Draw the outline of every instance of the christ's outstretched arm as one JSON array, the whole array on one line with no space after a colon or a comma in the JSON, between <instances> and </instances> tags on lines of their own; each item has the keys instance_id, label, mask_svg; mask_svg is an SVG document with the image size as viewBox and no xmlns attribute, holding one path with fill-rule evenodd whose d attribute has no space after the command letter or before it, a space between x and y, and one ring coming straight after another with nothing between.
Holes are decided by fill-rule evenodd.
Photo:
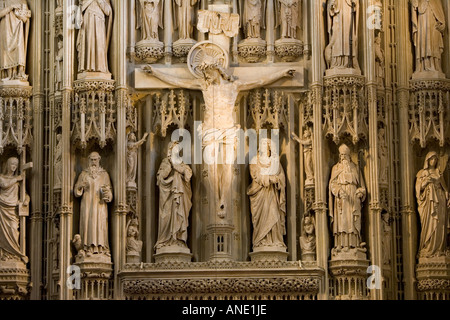
<instances>
[{"instance_id":1,"label":"christ's outstretched arm","mask_svg":"<svg viewBox=\"0 0 450 320\"><path fill-rule=\"evenodd\" d=\"M163 73L156 69L151 67L152 66L147 66L143 68L143 71L147 73L152 75L162 81L170 85L172 85L178 88L182 88L194 90L201 90L201 85L200 80L197 79L193 80L176 78L176 77Z\"/></svg>"},{"instance_id":2,"label":"christ's outstretched arm","mask_svg":"<svg viewBox=\"0 0 450 320\"><path fill-rule=\"evenodd\" d=\"M284 71L278 72L259 80L242 83L239 80L235 82L238 86L239 91L246 91L254 89L268 85L274 83L274 82L283 78L286 77L292 78L295 74L295 70L290 69Z\"/></svg>"}]
</instances>

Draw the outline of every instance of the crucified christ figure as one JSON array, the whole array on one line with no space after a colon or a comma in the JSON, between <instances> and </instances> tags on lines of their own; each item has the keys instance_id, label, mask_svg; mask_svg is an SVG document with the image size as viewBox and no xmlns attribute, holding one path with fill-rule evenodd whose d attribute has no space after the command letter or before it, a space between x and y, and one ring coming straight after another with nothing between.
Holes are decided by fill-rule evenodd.
<instances>
[{"instance_id":1,"label":"crucified christ figure","mask_svg":"<svg viewBox=\"0 0 450 320\"><path fill-rule=\"evenodd\" d=\"M260 79L246 82L241 81L228 74L222 66L211 58L197 66L197 70L202 74L202 77L192 80L178 78L164 73L149 66L144 67L144 71L169 84L178 88L183 88L193 90L202 90L205 106L204 117L202 126L198 130L202 137L203 147L211 150L215 150L215 157L229 145L235 145L235 139L240 126L234 122L234 110L238 95L242 91L247 91L271 84L285 77L293 77L295 74L295 70L290 69L275 73ZM216 211L220 218L225 218L227 210L227 201L226 196L230 189L233 175L232 170L232 164L216 164L212 166L213 173L212 182L214 188Z\"/></svg>"}]
</instances>

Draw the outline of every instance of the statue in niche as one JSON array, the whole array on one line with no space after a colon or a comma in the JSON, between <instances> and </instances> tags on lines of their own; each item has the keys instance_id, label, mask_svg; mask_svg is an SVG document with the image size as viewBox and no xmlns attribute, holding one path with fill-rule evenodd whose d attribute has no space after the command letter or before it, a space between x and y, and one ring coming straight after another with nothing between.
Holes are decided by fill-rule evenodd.
<instances>
[{"instance_id":1,"label":"statue in niche","mask_svg":"<svg viewBox=\"0 0 450 320\"><path fill-rule=\"evenodd\" d=\"M61 188L62 184L62 135L58 134L56 138L56 146L54 150L54 188L57 189L57 188Z\"/></svg>"},{"instance_id":2,"label":"statue in niche","mask_svg":"<svg viewBox=\"0 0 450 320\"><path fill-rule=\"evenodd\" d=\"M175 4L177 7L177 14L174 15L175 29L179 28L178 29L179 33L179 38L184 40L188 39L192 39L193 35L193 27L195 18L194 11L194 7L200 0L174 0Z\"/></svg>"},{"instance_id":3,"label":"statue in niche","mask_svg":"<svg viewBox=\"0 0 450 320\"><path fill-rule=\"evenodd\" d=\"M381 33L380 33L376 36L375 41L375 61L376 65L375 69L377 82L379 86L384 87L385 79L385 55L381 45L382 40L381 37Z\"/></svg>"},{"instance_id":4,"label":"statue in niche","mask_svg":"<svg viewBox=\"0 0 450 320\"><path fill-rule=\"evenodd\" d=\"M245 0L240 2L242 9L242 23L244 28L244 32L247 38L261 38L261 28L265 28L265 18L266 0Z\"/></svg>"},{"instance_id":5,"label":"statue in niche","mask_svg":"<svg viewBox=\"0 0 450 320\"><path fill-rule=\"evenodd\" d=\"M13 157L8 159L4 167L3 173L0 176L0 261L21 261L27 263L28 259L22 252L19 241L20 234L19 229L19 210L20 206L28 207L28 203L21 203L20 197L20 191L21 183L24 179L24 172L20 175L16 175L19 165L19 159ZM29 203L29 197L25 195L24 200Z\"/></svg>"},{"instance_id":6,"label":"statue in niche","mask_svg":"<svg viewBox=\"0 0 450 320\"><path fill-rule=\"evenodd\" d=\"M388 147L387 147L385 130L386 129L383 128L379 129L378 138L378 150L379 172L379 178L381 183L387 184L388 182L388 163L389 165L388 158Z\"/></svg>"},{"instance_id":7,"label":"statue in niche","mask_svg":"<svg viewBox=\"0 0 450 320\"><path fill-rule=\"evenodd\" d=\"M108 237L108 203L112 203L113 195L109 174L100 166L101 156L96 152L89 154L89 167L81 173L74 187L74 193L75 197L82 197L80 209L80 229L79 240L81 243L78 250L83 250L87 257L94 255L105 255L110 257L110 253Z\"/></svg>"},{"instance_id":8,"label":"statue in niche","mask_svg":"<svg viewBox=\"0 0 450 320\"><path fill-rule=\"evenodd\" d=\"M27 50L31 13L28 7L26 0L6 0L4 9L0 10L0 62L1 78L5 80L20 80L27 81L28 77L25 73L27 54Z\"/></svg>"},{"instance_id":9,"label":"statue in niche","mask_svg":"<svg viewBox=\"0 0 450 320\"><path fill-rule=\"evenodd\" d=\"M383 211L381 218L383 234L382 240L383 256L383 264L388 266L391 262L392 250L392 233L391 218L389 213L385 211L384 213Z\"/></svg>"},{"instance_id":10,"label":"statue in niche","mask_svg":"<svg viewBox=\"0 0 450 320\"><path fill-rule=\"evenodd\" d=\"M153 40L159 42L159 33L158 35L159 28L164 28L162 23L163 19L162 14L163 12L162 1L158 0L138 0L139 6L137 24L137 29L141 29L141 40L148 41Z\"/></svg>"},{"instance_id":11,"label":"statue in niche","mask_svg":"<svg viewBox=\"0 0 450 320\"><path fill-rule=\"evenodd\" d=\"M284 39L286 38L297 39L297 31L300 27L301 5L298 0L277 0L277 11L276 9L278 25L281 25L281 38Z\"/></svg>"},{"instance_id":12,"label":"statue in niche","mask_svg":"<svg viewBox=\"0 0 450 320\"><path fill-rule=\"evenodd\" d=\"M252 179L252 183L249 187L247 193L250 199L251 210L253 226L253 249L264 247L272 247L285 250L286 248L283 237L286 233L286 193L285 195L286 181L285 174L281 164L270 139L262 139L257 158L252 160L250 164L250 172Z\"/></svg>"},{"instance_id":13,"label":"statue in niche","mask_svg":"<svg viewBox=\"0 0 450 320\"><path fill-rule=\"evenodd\" d=\"M191 168L178 158L180 151L180 146L178 142L170 142L167 156L162 162L157 174L157 184L160 190L159 215L159 225L158 240L155 246L156 250L166 247L172 246L184 248L187 248L187 229L189 225L189 214L192 207L192 192L190 182L193 174Z\"/></svg>"},{"instance_id":14,"label":"statue in niche","mask_svg":"<svg viewBox=\"0 0 450 320\"><path fill-rule=\"evenodd\" d=\"M330 198L329 202L332 227L335 243L335 248L337 252L344 251L355 248L361 248L365 246L361 237L361 216L362 202L365 201L366 193L365 183L360 171L351 159L351 152L348 146L344 144L339 147L339 153L340 161L332 169L331 177L329 185L330 193Z\"/></svg>"},{"instance_id":15,"label":"statue in niche","mask_svg":"<svg viewBox=\"0 0 450 320\"><path fill-rule=\"evenodd\" d=\"M235 144L235 140L239 126L235 124L234 113L236 102L239 92L251 90L268 85L282 78L287 77L293 78L295 70L290 69L272 74L264 78L246 82L241 81L228 74L224 66L216 57L209 54L209 52L222 50L208 44L209 48L202 53L203 59L198 64L193 66L193 72L197 79L191 80L179 78L162 72L149 66L144 67L144 71L167 83L176 87L202 91L205 103L205 107L203 123L198 129L198 133L202 135L203 146L205 153L210 154L208 151L217 152L216 157L219 152L218 150ZM215 202L217 207L216 211L219 217L224 217L226 210L227 193L232 181L232 165L215 165L216 178L212 183L214 186Z\"/></svg>"},{"instance_id":16,"label":"statue in niche","mask_svg":"<svg viewBox=\"0 0 450 320\"><path fill-rule=\"evenodd\" d=\"M57 53L55 59L55 91L60 91L62 90L63 70L63 61L64 55L63 40L59 39L57 44L58 48Z\"/></svg>"},{"instance_id":17,"label":"statue in niche","mask_svg":"<svg viewBox=\"0 0 450 320\"><path fill-rule=\"evenodd\" d=\"M329 44L324 52L329 69L336 68L347 68L360 70L357 57L358 51L358 39L359 17L359 0L328 0L327 7L327 18L329 38Z\"/></svg>"},{"instance_id":18,"label":"statue in niche","mask_svg":"<svg viewBox=\"0 0 450 320\"><path fill-rule=\"evenodd\" d=\"M416 50L416 72L435 71L442 73L441 58L444 51L444 39L443 39L446 27L445 15L441 0L411 0L412 10L412 28L414 45Z\"/></svg>"},{"instance_id":19,"label":"statue in niche","mask_svg":"<svg viewBox=\"0 0 450 320\"><path fill-rule=\"evenodd\" d=\"M450 228L450 219L449 215L450 203L450 196L444 180L443 173L439 166L439 158L437 152L429 152L425 159L424 168L418 172L416 184L416 193L421 224L421 232L419 250L419 258L429 258L442 256L448 254L447 247L447 239Z\"/></svg>"},{"instance_id":20,"label":"statue in niche","mask_svg":"<svg viewBox=\"0 0 450 320\"><path fill-rule=\"evenodd\" d=\"M315 221L314 216L313 216L309 214L304 216L303 223L302 233L300 237L300 244L302 251L302 256L309 255L315 255L316 253L316 244L315 225Z\"/></svg>"},{"instance_id":21,"label":"statue in niche","mask_svg":"<svg viewBox=\"0 0 450 320\"><path fill-rule=\"evenodd\" d=\"M109 73L108 62L108 50L112 29L112 8L109 0L80 0L79 9L77 16L77 24L81 27L78 34L77 40L78 62L78 73L89 72L94 72Z\"/></svg>"},{"instance_id":22,"label":"statue in niche","mask_svg":"<svg viewBox=\"0 0 450 320\"><path fill-rule=\"evenodd\" d=\"M127 243L126 250L127 256L132 257L140 257L142 252L143 242L139 240L139 224L137 219L136 218L132 218L128 223L127 232Z\"/></svg>"},{"instance_id":23,"label":"statue in niche","mask_svg":"<svg viewBox=\"0 0 450 320\"><path fill-rule=\"evenodd\" d=\"M138 161L137 156L138 158L138 151L139 147L143 145L148 137L148 133L145 133L143 138L139 141L137 141L135 133L131 132L128 136L127 143L127 185L136 186L137 165Z\"/></svg>"},{"instance_id":24,"label":"statue in niche","mask_svg":"<svg viewBox=\"0 0 450 320\"><path fill-rule=\"evenodd\" d=\"M305 129L303 139L301 139L294 133L292 133L292 138L300 144L303 145L304 159L304 165L305 169L306 177L305 185L314 185L314 166L313 149L313 145L312 132L310 128Z\"/></svg>"}]
</instances>

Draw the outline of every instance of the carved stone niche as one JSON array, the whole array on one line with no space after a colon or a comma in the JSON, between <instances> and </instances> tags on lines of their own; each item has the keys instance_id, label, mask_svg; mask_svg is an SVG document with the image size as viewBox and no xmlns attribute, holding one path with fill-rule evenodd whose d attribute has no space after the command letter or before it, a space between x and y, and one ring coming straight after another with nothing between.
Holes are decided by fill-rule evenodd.
<instances>
[{"instance_id":1,"label":"carved stone niche","mask_svg":"<svg viewBox=\"0 0 450 320\"><path fill-rule=\"evenodd\" d=\"M366 105L364 101L365 97L364 87L365 83L365 77L356 75L333 75L324 77L324 116L324 128L326 136L332 138L335 143L339 144L341 140L344 136L349 135L352 139L353 144L359 143L360 139L368 137L368 113Z\"/></svg>"},{"instance_id":2,"label":"carved stone niche","mask_svg":"<svg viewBox=\"0 0 450 320\"><path fill-rule=\"evenodd\" d=\"M238 47L238 51L239 55L245 62L250 63L255 63L259 62L266 56L267 52L267 46L266 42L260 38L247 38L239 43Z\"/></svg>"},{"instance_id":3,"label":"carved stone niche","mask_svg":"<svg viewBox=\"0 0 450 320\"><path fill-rule=\"evenodd\" d=\"M102 74L98 74L100 77L74 81L75 90L74 103L74 109L72 115L72 141L80 144L81 148L86 148L89 140L93 139L97 139L101 148L105 147L108 141L115 141L116 135L116 104L114 95L115 81L111 80L101 79Z\"/></svg>"},{"instance_id":4,"label":"carved stone niche","mask_svg":"<svg viewBox=\"0 0 450 320\"><path fill-rule=\"evenodd\" d=\"M416 268L418 297L422 300L450 300L450 256L441 256L443 257L427 258L420 258Z\"/></svg>"},{"instance_id":5,"label":"carved stone niche","mask_svg":"<svg viewBox=\"0 0 450 320\"><path fill-rule=\"evenodd\" d=\"M302 41L296 39L290 38L283 38L275 41L275 52L278 57L282 59L283 62L293 62L303 55L304 51L304 45Z\"/></svg>"},{"instance_id":6,"label":"carved stone niche","mask_svg":"<svg viewBox=\"0 0 450 320\"><path fill-rule=\"evenodd\" d=\"M450 121L450 100L449 96L450 88L450 80L446 79L415 79L410 82L411 93L410 98L409 111L410 117L409 121L411 142L418 142L422 148L426 148L427 144L431 141L438 141L441 148L445 145L446 141L450 141L450 127L448 124Z\"/></svg>"}]
</instances>

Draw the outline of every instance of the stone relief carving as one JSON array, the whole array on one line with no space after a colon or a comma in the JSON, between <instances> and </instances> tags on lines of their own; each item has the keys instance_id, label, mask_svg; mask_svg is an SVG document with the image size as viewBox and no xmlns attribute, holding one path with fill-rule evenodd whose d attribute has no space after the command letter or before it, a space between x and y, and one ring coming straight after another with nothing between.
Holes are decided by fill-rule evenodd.
<instances>
[{"instance_id":1,"label":"stone relief carving","mask_svg":"<svg viewBox=\"0 0 450 320\"><path fill-rule=\"evenodd\" d=\"M81 259L85 256L89 258L93 255L110 257L110 250L108 238L108 203L111 203L113 199L113 193L109 175L100 165L101 156L96 152L89 154L89 166L79 176L74 188L74 193L75 197L82 197L80 208L80 234L75 237L75 246L78 251L77 258Z\"/></svg>"},{"instance_id":2,"label":"stone relief carving","mask_svg":"<svg viewBox=\"0 0 450 320\"><path fill-rule=\"evenodd\" d=\"M381 217L383 218L381 219L382 225L382 230L383 234L382 239L383 264L386 265L390 265L390 264L392 260L392 228L391 221L392 219L389 212L383 212Z\"/></svg>"},{"instance_id":3,"label":"stone relief carving","mask_svg":"<svg viewBox=\"0 0 450 320\"><path fill-rule=\"evenodd\" d=\"M357 57L358 51L359 10L359 0L328 0L327 5L327 28L329 36L329 43L325 51L325 57L329 69L339 68L342 69L353 69L360 70Z\"/></svg>"},{"instance_id":4,"label":"stone relief carving","mask_svg":"<svg viewBox=\"0 0 450 320\"><path fill-rule=\"evenodd\" d=\"M137 169L138 159L138 151L139 147L145 143L149 133L145 133L143 138L141 140L137 141L135 133L131 132L128 136L127 143L127 186L132 187L137 187L136 182Z\"/></svg>"},{"instance_id":5,"label":"stone relief carving","mask_svg":"<svg viewBox=\"0 0 450 320\"><path fill-rule=\"evenodd\" d=\"M416 73L429 72L437 73L438 77L445 77L442 72L441 58L444 50L444 34L446 27L445 15L441 0L411 0L412 9L411 14L413 38L415 49L416 67L415 69Z\"/></svg>"},{"instance_id":6,"label":"stone relief carving","mask_svg":"<svg viewBox=\"0 0 450 320\"><path fill-rule=\"evenodd\" d=\"M62 148L62 136L61 134L57 134L56 141L56 145L54 151L54 189L56 189L61 188L62 178Z\"/></svg>"},{"instance_id":7,"label":"stone relief carving","mask_svg":"<svg viewBox=\"0 0 450 320\"><path fill-rule=\"evenodd\" d=\"M294 133L292 133L292 138L300 144L303 145L304 159L304 165L306 177L305 185L309 186L310 185L314 185L314 167L313 148L313 144L312 131L310 127L304 130L303 140L301 139Z\"/></svg>"},{"instance_id":8,"label":"stone relief carving","mask_svg":"<svg viewBox=\"0 0 450 320\"><path fill-rule=\"evenodd\" d=\"M15 158L9 158L4 166L3 172L0 176L0 264L4 261L21 261L28 264L28 259L24 254L21 249L19 241L20 234L19 229L19 212L24 209L27 210L29 203L29 197L25 195L20 196L20 192L21 184L24 179L24 172L20 175L15 175L19 167L19 159Z\"/></svg>"},{"instance_id":9,"label":"stone relief carving","mask_svg":"<svg viewBox=\"0 0 450 320\"><path fill-rule=\"evenodd\" d=\"M449 210L450 208L450 196L441 171L438 154L434 151L427 153L423 169L418 172L416 184L416 193L421 226L421 230L419 250L419 258L430 258L448 255L449 253L447 246L448 236L450 228Z\"/></svg>"},{"instance_id":10,"label":"stone relief carving","mask_svg":"<svg viewBox=\"0 0 450 320\"><path fill-rule=\"evenodd\" d=\"M154 41L159 42L159 36L158 32L159 28L163 28L162 20L162 2L159 0L139 0L138 2L139 4L137 24L137 28L141 30L141 39L147 41Z\"/></svg>"},{"instance_id":11,"label":"stone relief carving","mask_svg":"<svg viewBox=\"0 0 450 320\"><path fill-rule=\"evenodd\" d=\"M194 23L195 18L194 13L195 5L201 1L197 0L173 0L177 8L177 13L178 14L174 15L175 19L175 28L177 28L179 32L179 39L192 39L193 35Z\"/></svg>"},{"instance_id":12,"label":"stone relief carving","mask_svg":"<svg viewBox=\"0 0 450 320\"><path fill-rule=\"evenodd\" d=\"M55 57L55 91L60 91L62 90L63 70L63 59L64 55L63 40L59 39L57 43L58 48L57 53Z\"/></svg>"},{"instance_id":13,"label":"stone relief carving","mask_svg":"<svg viewBox=\"0 0 450 320\"><path fill-rule=\"evenodd\" d=\"M303 219L303 223L302 230L300 238L300 245L302 252L302 260L309 261L314 261L316 254L316 246L315 223L315 219L313 215L307 214Z\"/></svg>"},{"instance_id":14,"label":"stone relief carving","mask_svg":"<svg viewBox=\"0 0 450 320\"><path fill-rule=\"evenodd\" d=\"M189 216L192 205L192 192L190 182L193 174L192 169L178 158L180 151L180 146L178 142L172 142L169 144L167 157L163 160L157 174L157 182L160 192L158 240L155 247L157 253L164 248L170 247L174 248L187 249L187 229L189 225Z\"/></svg>"},{"instance_id":15,"label":"stone relief carving","mask_svg":"<svg viewBox=\"0 0 450 320\"><path fill-rule=\"evenodd\" d=\"M265 14L266 0L247 0L242 2L241 6L243 6L241 16L244 33L247 38L261 38L261 28L265 28Z\"/></svg>"},{"instance_id":16,"label":"stone relief carving","mask_svg":"<svg viewBox=\"0 0 450 320\"><path fill-rule=\"evenodd\" d=\"M299 3L299 0L277 0L278 9L277 10L278 15L277 17L281 26L281 38L288 38L297 39L297 32L300 27L301 7L301 3Z\"/></svg>"},{"instance_id":17,"label":"stone relief carving","mask_svg":"<svg viewBox=\"0 0 450 320\"><path fill-rule=\"evenodd\" d=\"M283 167L279 161L279 156L274 148L270 139L263 139L261 142L259 153L256 157L250 164L250 172L252 179L252 183L249 187L247 193L250 199L251 210L253 226L253 251L279 251L286 252L286 247L283 237L286 233L286 190L286 179Z\"/></svg>"},{"instance_id":18,"label":"stone relief carving","mask_svg":"<svg viewBox=\"0 0 450 320\"><path fill-rule=\"evenodd\" d=\"M202 91L205 104L203 124L199 127L198 134L202 134L203 146L209 150L217 150L221 146L225 147L230 144L234 144L237 131L240 127L235 124L234 115L235 105L239 92L250 90L270 84L284 77L294 77L295 70L289 70L275 73L263 79L245 82L240 81L227 73L226 68L229 56L219 47L209 42L196 44L190 54L191 59L188 64L192 73L197 79L189 80L178 78L164 73L150 66L145 67L144 71L167 83L176 87ZM232 178L230 165L223 165L218 168L217 179L213 178L214 192L217 198L217 214L224 215L226 193L221 186L229 186Z\"/></svg>"},{"instance_id":19,"label":"stone relief carving","mask_svg":"<svg viewBox=\"0 0 450 320\"><path fill-rule=\"evenodd\" d=\"M109 74L108 61L108 53L109 41L112 33L113 13L110 0L80 0L79 7L77 14L77 24L81 27L78 34L77 40L78 62L78 73L89 72L97 72Z\"/></svg>"},{"instance_id":20,"label":"stone relief carving","mask_svg":"<svg viewBox=\"0 0 450 320\"><path fill-rule=\"evenodd\" d=\"M386 184L388 183L388 179L389 167L388 168L389 160L389 155L388 148L386 140L386 135L385 130L386 129L383 128L379 129L378 138L378 148L379 174L380 183L382 184Z\"/></svg>"},{"instance_id":21,"label":"stone relief carving","mask_svg":"<svg viewBox=\"0 0 450 320\"><path fill-rule=\"evenodd\" d=\"M139 240L139 224L137 218L133 218L129 220L127 227L127 243L126 247L127 259L127 263L139 263L141 260L141 255L143 244L143 242Z\"/></svg>"},{"instance_id":22,"label":"stone relief carving","mask_svg":"<svg viewBox=\"0 0 450 320\"><path fill-rule=\"evenodd\" d=\"M382 40L381 37L381 33L379 33L375 39L375 64L376 62L375 70L377 82L380 87L384 87L385 79L385 54L383 49L382 48L381 44Z\"/></svg>"},{"instance_id":23,"label":"stone relief carving","mask_svg":"<svg viewBox=\"0 0 450 320\"><path fill-rule=\"evenodd\" d=\"M25 73L27 54L28 38L30 26L31 11L29 9L26 0L11 0L6 1L5 8L0 11L0 61L1 79L6 80L21 80L25 81L29 78Z\"/></svg>"},{"instance_id":24,"label":"stone relief carving","mask_svg":"<svg viewBox=\"0 0 450 320\"><path fill-rule=\"evenodd\" d=\"M366 190L364 180L360 171L357 166L351 159L351 151L349 147L344 144L339 147L340 162L333 167L329 184L330 193L329 198L329 204L330 208L329 212L331 220L334 239L334 249L337 254L343 250L345 253L351 249L363 248L366 244L362 242L361 227L361 213L362 203L366 197Z\"/></svg>"}]
</instances>

